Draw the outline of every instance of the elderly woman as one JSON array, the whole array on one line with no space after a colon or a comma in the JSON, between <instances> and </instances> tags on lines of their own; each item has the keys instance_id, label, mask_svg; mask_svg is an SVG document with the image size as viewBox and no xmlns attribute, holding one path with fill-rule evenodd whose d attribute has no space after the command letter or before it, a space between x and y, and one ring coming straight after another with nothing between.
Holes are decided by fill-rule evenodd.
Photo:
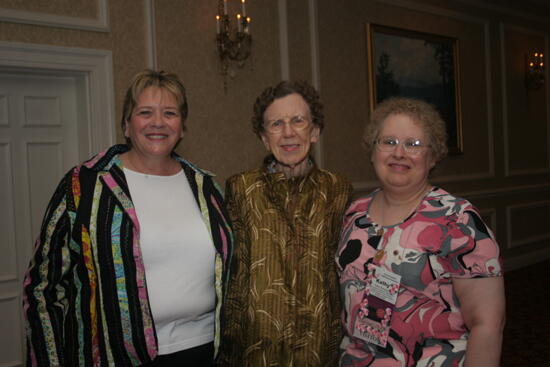
<instances>
[{"instance_id":1,"label":"elderly woman","mask_svg":"<svg viewBox=\"0 0 550 367\"><path fill-rule=\"evenodd\" d=\"M282 367L335 366L338 358L338 345L341 335L338 283L334 259L343 214L353 188L344 178L316 167L310 155L311 144L318 141L323 125L322 105L315 89L306 83L284 81L273 87L268 88L258 97L254 106L253 128L271 154L265 159L263 167L233 176L227 181L226 198L235 233L235 253L225 312L220 365L246 367L277 366Z\"/></svg>"},{"instance_id":2,"label":"elderly woman","mask_svg":"<svg viewBox=\"0 0 550 367\"><path fill-rule=\"evenodd\" d=\"M128 145L116 145L69 171L61 181L47 209L33 257L24 280L24 312L27 323L28 365L37 366L211 366L219 339L219 315L232 239L221 194L210 175L175 154L173 150L182 137L188 110L185 89L175 74L146 70L135 76L127 92L123 107L122 128Z\"/></svg>"},{"instance_id":3,"label":"elderly woman","mask_svg":"<svg viewBox=\"0 0 550 367\"><path fill-rule=\"evenodd\" d=\"M341 346L343 350L339 366L395 367L400 366L499 366L505 306L501 265L498 244L472 204L430 184L428 178L430 171L447 154L445 126L438 113L425 102L404 98L394 98L382 102L374 112L364 135L364 140L381 187L367 196L356 201L347 210L337 256L341 288L345 304L343 319L345 336Z\"/></svg>"}]
</instances>

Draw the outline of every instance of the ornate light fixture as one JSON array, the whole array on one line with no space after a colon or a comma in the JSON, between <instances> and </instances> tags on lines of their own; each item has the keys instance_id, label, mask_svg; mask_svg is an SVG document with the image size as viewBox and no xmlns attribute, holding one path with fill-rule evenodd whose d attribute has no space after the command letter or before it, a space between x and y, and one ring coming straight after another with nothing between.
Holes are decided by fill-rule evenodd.
<instances>
[{"instance_id":1,"label":"ornate light fixture","mask_svg":"<svg viewBox=\"0 0 550 367\"><path fill-rule=\"evenodd\" d=\"M538 90L544 85L545 81L545 73L544 54L540 52L535 52L526 54L525 59L525 78L526 88L529 90Z\"/></svg>"},{"instance_id":2,"label":"ornate light fixture","mask_svg":"<svg viewBox=\"0 0 550 367\"><path fill-rule=\"evenodd\" d=\"M227 4L228 0L218 0L218 15L216 15L216 27L217 35L216 39L218 52L222 67L222 74L224 77L224 86L226 89L226 76L231 72L229 68L231 60L235 62L239 68L243 67L251 52L252 40L250 32L250 26L251 18L246 15L246 0L240 0L242 13L236 14L237 28L233 36L227 9Z\"/></svg>"}]
</instances>

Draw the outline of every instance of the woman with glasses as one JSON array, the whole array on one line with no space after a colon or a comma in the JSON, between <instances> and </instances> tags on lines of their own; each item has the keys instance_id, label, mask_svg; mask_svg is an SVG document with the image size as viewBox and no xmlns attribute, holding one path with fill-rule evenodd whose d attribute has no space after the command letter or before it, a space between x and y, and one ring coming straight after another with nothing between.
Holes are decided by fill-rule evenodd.
<instances>
[{"instance_id":1,"label":"woman with glasses","mask_svg":"<svg viewBox=\"0 0 550 367\"><path fill-rule=\"evenodd\" d=\"M404 98L394 98L383 101L374 112L366 129L363 139L381 186L370 194L355 201L347 210L337 256L343 306L344 335L340 366L485 366L499 366L505 309L502 270L498 246L491 232L483 222L477 210L467 200L453 196L441 188L432 186L428 179L429 173L447 153L445 125L434 108L425 102Z\"/></svg>"},{"instance_id":2,"label":"woman with glasses","mask_svg":"<svg viewBox=\"0 0 550 367\"><path fill-rule=\"evenodd\" d=\"M334 260L343 215L352 191L350 184L342 177L318 168L309 154L313 143L317 142L323 128L322 104L315 89L306 83L284 81L275 86L267 88L257 99L254 106L253 129L270 153L261 168L236 175L227 180L226 199L235 234L236 247L222 329L222 349L219 366L278 366L283 367L336 366L339 354L338 345L341 339L340 310L338 282Z\"/></svg>"}]
</instances>

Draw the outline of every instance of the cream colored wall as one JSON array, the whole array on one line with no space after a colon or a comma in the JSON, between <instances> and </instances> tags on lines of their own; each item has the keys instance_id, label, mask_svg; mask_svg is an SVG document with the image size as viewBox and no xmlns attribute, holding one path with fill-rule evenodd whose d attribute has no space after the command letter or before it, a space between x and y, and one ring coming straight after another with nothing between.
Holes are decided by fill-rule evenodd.
<instances>
[{"instance_id":1,"label":"cream colored wall","mask_svg":"<svg viewBox=\"0 0 550 367\"><path fill-rule=\"evenodd\" d=\"M359 195L375 187L374 175L360 145L360 136L369 115L371 86L367 72L366 23L373 23L457 38L459 45L460 89L464 154L443 161L434 173L433 181L454 193L466 196L481 208L484 217L495 230L508 264L512 267L550 257L550 176L548 86L541 90L527 93L523 84L523 54L533 48L549 51L550 15L548 6L519 7L514 1L362 0L331 1L327 0L247 0L247 11L252 18L253 56L242 69L235 69L233 77L228 78L225 93L215 43L215 25L216 1L154 0L156 57L158 68L178 73L188 89L190 109L187 134L177 151L200 166L216 172L220 183L233 173L258 166L265 153L263 146L250 130L250 119L253 100L264 88L277 82L285 72L292 78L307 79L319 87L326 107L326 127L320 147L321 162L325 168L347 175L354 184ZM83 48L112 50L117 122L124 91L131 76L148 65L146 15L142 0L57 1L31 0L26 1L0 0L0 8L87 18L98 17L97 4L107 4L109 30L105 32L40 26L0 21L0 40ZM229 0L230 14L238 11L238 0ZM286 30L289 38L280 40L280 35ZM121 131L117 126L118 141L122 141ZM285 8L287 13L281 17L278 10Z\"/></svg>"},{"instance_id":2,"label":"cream colored wall","mask_svg":"<svg viewBox=\"0 0 550 367\"><path fill-rule=\"evenodd\" d=\"M179 148L181 154L200 166L215 172L221 184L232 173L257 167L262 161L265 151L259 139L252 133L250 121L254 99L264 88L280 79L277 3L273 1L248 1L247 12L252 18L251 29L253 37L253 50L252 59L247 61L243 68L232 66L234 77L227 77L227 92L224 91L223 79L215 41L215 27L216 1L201 1L157 0L155 6L157 29L158 68L174 71L181 77L187 87L189 103L188 132ZM229 14L236 14L240 7L238 1L228 1Z\"/></svg>"},{"instance_id":3,"label":"cream colored wall","mask_svg":"<svg viewBox=\"0 0 550 367\"><path fill-rule=\"evenodd\" d=\"M266 87L281 79L278 32L277 2L264 0L247 4L247 11L253 18L251 26L254 40L252 57L242 69L233 66L234 77L227 77L227 92L224 92L224 84L215 44L215 26L216 2L199 1L155 0L154 5L155 11L157 59L158 68L177 73L183 81L187 89L189 102L188 132L178 148L178 152L198 165L216 173L221 185L230 174L258 166L262 161L265 151L260 141L251 131L250 119L254 98ZM110 50L113 54L113 68L116 110L117 140L122 143L123 138L118 124L124 93L131 76L147 66L146 15L142 1L130 0L107 0L110 32L99 32L22 24L0 21L0 40L72 47ZM77 4L70 0L59 1L50 6L42 0L29 0L24 3L5 0L0 0L0 8L20 10L59 15L67 15L85 18L90 18L89 3L99 4L99 0L86 2L79 14ZM238 1L230 1L230 13L235 13L240 9ZM61 14L60 9L71 9Z\"/></svg>"}]
</instances>

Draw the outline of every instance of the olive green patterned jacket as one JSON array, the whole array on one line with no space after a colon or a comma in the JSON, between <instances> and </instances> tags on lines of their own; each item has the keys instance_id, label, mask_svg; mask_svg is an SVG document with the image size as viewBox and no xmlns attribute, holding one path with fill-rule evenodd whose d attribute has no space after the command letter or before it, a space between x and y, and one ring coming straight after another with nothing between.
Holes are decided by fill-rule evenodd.
<instances>
[{"instance_id":1,"label":"olive green patterned jacket","mask_svg":"<svg viewBox=\"0 0 550 367\"><path fill-rule=\"evenodd\" d=\"M265 169L258 169L233 176L227 181L226 200L230 216L233 222L235 238L235 250L228 293L222 323L222 343L218 366L260 367L265 366L297 367L320 366L337 366L338 348L341 338L339 289L334 259L344 211L349 201L352 191L351 185L341 176L314 167L305 177L288 179L281 173L267 173Z\"/></svg>"}]
</instances>

